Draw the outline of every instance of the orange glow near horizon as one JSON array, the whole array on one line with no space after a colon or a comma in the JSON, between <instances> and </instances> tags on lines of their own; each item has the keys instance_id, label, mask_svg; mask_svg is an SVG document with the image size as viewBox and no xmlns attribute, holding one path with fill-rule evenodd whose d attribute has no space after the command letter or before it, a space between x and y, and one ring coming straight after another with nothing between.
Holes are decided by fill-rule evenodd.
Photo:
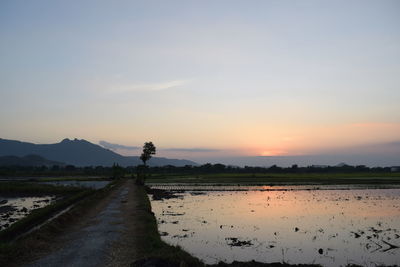
<instances>
[{"instance_id":1,"label":"orange glow near horizon","mask_svg":"<svg viewBox=\"0 0 400 267\"><path fill-rule=\"evenodd\" d=\"M345 124L303 127L295 126L291 128L281 127L275 127L273 133L267 131L266 129L250 131L242 134L249 141L240 148L236 149L244 155L261 156L287 156L306 155L330 151L345 149L359 146L395 142L400 139L400 124L396 123L356 123L352 124Z\"/></svg>"},{"instance_id":2,"label":"orange glow near horizon","mask_svg":"<svg viewBox=\"0 0 400 267\"><path fill-rule=\"evenodd\" d=\"M207 127L198 123L196 128L186 127L184 131L176 131L177 127L161 127L156 130L148 129L133 129L131 125L116 125L115 127L123 130L111 131L111 127L103 124L88 128L83 127L79 124L70 128L71 132L60 133L52 141L39 140L39 143L56 143L67 137L87 140L93 143L98 143L101 139L114 144L130 146L140 146L146 141L152 141L159 149L156 155L161 156L178 158L246 156L290 156L309 155L347 149L352 147L400 141L400 123L385 123L373 122L319 125L279 124L260 124L248 122L241 125L227 122L223 127L216 123L222 120L211 120L214 127ZM138 151L116 151L126 155L136 155ZM185 148L201 148L195 152L185 152ZM183 148L182 151L167 151L166 148ZM37 140L26 140L20 136L21 141L37 143ZM51 131L42 126L41 131ZM9 139L13 139L10 135Z\"/></svg>"},{"instance_id":3,"label":"orange glow near horizon","mask_svg":"<svg viewBox=\"0 0 400 267\"><path fill-rule=\"evenodd\" d=\"M260 156L282 156L287 154L287 152L286 151L278 150L265 150L260 153Z\"/></svg>"}]
</instances>

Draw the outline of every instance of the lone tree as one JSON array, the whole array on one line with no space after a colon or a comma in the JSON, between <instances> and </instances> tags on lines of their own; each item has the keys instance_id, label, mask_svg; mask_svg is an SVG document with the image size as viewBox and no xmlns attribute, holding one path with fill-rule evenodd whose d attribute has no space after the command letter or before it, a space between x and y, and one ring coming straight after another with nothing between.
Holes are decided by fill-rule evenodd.
<instances>
[{"instance_id":1,"label":"lone tree","mask_svg":"<svg viewBox=\"0 0 400 267\"><path fill-rule=\"evenodd\" d=\"M143 147L143 151L140 157L140 158L143 162L143 165L146 166L146 162L151 159L152 155L155 155L156 153L156 148L152 142L145 142L144 146Z\"/></svg>"},{"instance_id":2,"label":"lone tree","mask_svg":"<svg viewBox=\"0 0 400 267\"><path fill-rule=\"evenodd\" d=\"M144 146L143 147L143 151L140 157L140 158L143 162L143 165L138 166L137 170L137 172L138 170L136 183L140 185L144 185L144 181L146 177L145 170L146 172L147 167L146 162L152 158L153 157L151 156L156 154L156 148L152 142L145 142Z\"/></svg>"}]
</instances>

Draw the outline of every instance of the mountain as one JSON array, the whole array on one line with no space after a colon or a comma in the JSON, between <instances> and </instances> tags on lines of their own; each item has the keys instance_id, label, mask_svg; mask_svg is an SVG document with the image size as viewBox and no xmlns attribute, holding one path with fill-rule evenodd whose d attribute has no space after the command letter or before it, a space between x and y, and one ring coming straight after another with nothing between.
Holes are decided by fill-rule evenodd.
<instances>
[{"instance_id":1,"label":"mountain","mask_svg":"<svg viewBox=\"0 0 400 267\"><path fill-rule=\"evenodd\" d=\"M23 157L11 156L0 156L0 166L34 166L36 167L41 166L45 166L50 167L56 165L60 166L64 166L65 164L60 162L48 160L40 156L36 155L28 155Z\"/></svg>"},{"instance_id":2,"label":"mountain","mask_svg":"<svg viewBox=\"0 0 400 267\"><path fill-rule=\"evenodd\" d=\"M85 140L80 140L76 139L72 140L66 138L59 143L51 144L36 144L12 140L0 139L0 156L16 156L20 157L32 154L38 155L45 158L77 166L111 166L115 163L124 166L133 166L141 164L139 157L135 156L129 157L123 156L100 146L89 142ZM195 162L187 160L162 158L163 157L154 157L148 162L150 166L157 166L172 165L176 166L193 165L197 165Z\"/></svg>"}]
</instances>

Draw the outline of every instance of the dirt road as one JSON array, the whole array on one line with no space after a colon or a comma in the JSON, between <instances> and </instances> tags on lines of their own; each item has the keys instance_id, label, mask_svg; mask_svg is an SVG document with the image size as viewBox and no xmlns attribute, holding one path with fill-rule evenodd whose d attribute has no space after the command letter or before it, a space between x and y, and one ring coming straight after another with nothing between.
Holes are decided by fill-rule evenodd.
<instances>
[{"instance_id":1,"label":"dirt road","mask_svg":"<svg viewBox=\"0 0 400 267\"><path fill-rule=\"evenodd\" d=\"M136 251L137 243L135 232L137 229L135 222L135 209L137 206L137 201L135 191L137 190L136 186L132 180L128 180L122 186L115 190L108 196L97 204L93 208L89 214L82 214L82 218L79 223L61 237L57 248L42 256L35 261L25 266L35 267L41 266L128 266L139 256Z\"/></svg>"}]
</instances>

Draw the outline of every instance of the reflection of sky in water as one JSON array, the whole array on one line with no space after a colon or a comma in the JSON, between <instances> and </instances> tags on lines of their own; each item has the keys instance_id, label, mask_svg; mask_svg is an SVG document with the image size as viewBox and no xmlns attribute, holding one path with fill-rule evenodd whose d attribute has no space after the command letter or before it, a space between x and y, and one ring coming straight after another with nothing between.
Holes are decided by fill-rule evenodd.
<instances>
[{"instance_id":1,"label":"reflection of sky in water","mask_svg":"<svg viewBox=\"0 0 400 267\"><path fill-rule=\"evenodd\" d=\"M161 201L152 201L152 207L159 223L159 231L169 233L162 238L170 244L178 244L190 253L209 263L214 263L220 260L230 262L234 260L243 261L254 260L264 262L315 263L327 266L335 266L351 264L369 265L380 264L391 265L400 263L400 248L390 249L390 244L400 246L400 189L374 189L372 190L319 190L279 191L233 191L207 192L199 195L189 191L182 193L183 199L174 198ZM228 246L233 243L231 238L236 238L240 241L250 241L252 246Z\"/></svg>"},{"instance_id":2,"label":"reflection of sky in water","mask_svg":"<svg viewBox=\"0 0 400 267\"><path fill-rule=\"evenodd\" d=\"M0 212L0 231L10 226L17 221L22 218L27 216L32 210L44 207L50 204L56 200L55 196L28 197L13 197L15 198L1 197L0 195L0 200L5 200L8 202L0 206L0 208L4 208L8 207L12 208L8 211L4 211L6 210Z\"/></svg>"}]
</instances>

